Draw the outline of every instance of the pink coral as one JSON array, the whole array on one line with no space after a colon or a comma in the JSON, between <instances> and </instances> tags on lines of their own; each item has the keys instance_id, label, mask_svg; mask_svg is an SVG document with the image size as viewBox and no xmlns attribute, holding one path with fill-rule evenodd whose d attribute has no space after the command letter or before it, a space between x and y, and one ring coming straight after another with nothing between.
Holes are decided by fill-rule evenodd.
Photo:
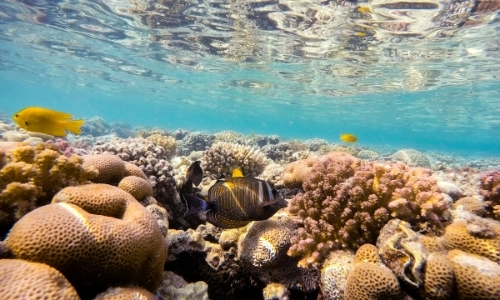
<instances>
[{"instance_id":1,"label":"pink coral","mask_svg":"<svg viewBox=\"0 0 500 300\"><path fill-rule=\"evenodd\" d=\"M490 217L497 220L500 220L500 171L496 170L483 173L480 177L480 182L481 194L484 198L485 210L486 210L485 217Z\"/></svg>"},{"instance_id":2,"label":"pink coral","mask_svg":"<svg viewBox=\"0 0 500 300\"><path fill-rule=\"evenodd\" d=\"M443 218L450 204L442 194L437 192L437 185L429 170L421 168L412 168L402 163L378 163L361 161L348 154L336 152L324 156L313 166L311 176L303 183L304 193L300 193L292 199L289 209L290 213L297 215L302 227L298 229L288 253L292 256L302 256L299 265L305 267L318 266L332 249L348 249L355 250L365 243L374 243L380 230L389 219L398 217L414 224L427 222L429 228L440 227Z\"/></svg>"}]
</instances>

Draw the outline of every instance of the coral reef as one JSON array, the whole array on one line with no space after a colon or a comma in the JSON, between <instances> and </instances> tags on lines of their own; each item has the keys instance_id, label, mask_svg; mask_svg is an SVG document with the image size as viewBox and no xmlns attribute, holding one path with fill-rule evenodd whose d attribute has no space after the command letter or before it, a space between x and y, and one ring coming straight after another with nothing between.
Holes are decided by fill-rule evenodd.
<instances>
[{"instance_id":1,"label":"coral reef","mask_svg":"<svg viewBox=\"0 0 500 300\"><path fill-rule=\"evenodd\" d=\"M446 228L444 235L444 241L446 249L458 249L466 252L483 256L497 263L500 263L500 222L489 219L480 218L474 215L470 215L468 218L456 220Z\"/></svg>"},{"instance_id":2,"label":"coral reef","mask_svg":"<svg viewBox=\"0 0 500 300\"><path fill-rule=\"evenodd\" d=\"M396 152L390 156L392 159L403 162L404 163L409 166L414 167L421 167L430 168L431 166L429 159L423 154L420 152L416 150L412 149L403 149Z\"/></svg>"},{"instance_id":3,"label":"coral reef","mask_svg":"<svg viewBox=\"0 0 500 300\"><path fill-rule=\"evenodd\" d=\"M337 251L332 251L323 264L321 271L320 286L324 299L339 300L344 299L344 293L348 275L352 264L355 260L355 256L352 252L339 250Z\"/></svg>"},{"instance_id":4,"label":"coral reef","mask_svg":"<svg viewBox=\"0 0 500 300\"><path fill-rule=\"evenodd\" d=\"M15 259L0 259L0 299L39 299L56 300L60 299L75 300L81 299L73 287L61 273L55 269L47 265L39 263L26 261Z\"/></svg>"},{"instance_id":5,"label":"coral reef","mask_svg":"<svg viewBox=\"0 0 500 300\"><path fill-rule=\"evenodd\" d=\"M436 182L430 175L430 170L419 168L411 168L402 163L378 163L361 161L346 153L333 152L319 159L312 167L310 175L302 185L304 192L296 195L291 201L289 207L290 214L297 215L301 225L293 239L288 255L303 257L299 263L303 267L319 266L331 249L356 249L366 243L374 243L380 230L390 218L400 218L429 230L440 230L449 214L448 210L451 200L438 193Z\"/></svg>"},{"instance_id":6,"label":"coral reef","mask_svg":"<svg viewBox=\"0 0 500 300\"><path fill-rule=\"evenodd\" d=\"M480 184L481 194L484 198L484 201L486 213L485 216L490 217L497 220L500 220L500 171L494 170L480 175Z\"/></svg>"},{"instance_id":7,"label":"coral reef","mask_svg":"<svg viewBox=\"0 0 500 300\"><path fill-rule=\"evenodd\" d=\"M98 172L98 176L92 179L93 182L98 183L116 183L122 179L125 173L125 165L123 160L116 156L108 154L98 154L94 155L87 155L83 156L83 167L85 168L94 167Z\"/></svg>"},{"instance_id":8,"label":"coral reef","mask_svg":"<svg viewBox=\"0 0 500 300\"><path fill-rule=\"evenodd\" d=\"M141 138L136 139L128 139L124 140L120 139L108 143L96 145L93 150L93 154L97 154L106 153L118 156L125 162L125 167L130 175L141 177L137 169L127 164L127 162L135 165L145 174L153 189L153 195L160 205L164 206L168 210L171 223L185 212L176 194L176 184L173 169L169 162L164 148L151 141Z\"/></svg>"},{"instance_id":9,"label":"coral reef","mask_svg":"<svg viewBox=\"0 0 500 300\"><path fill-rule=\"evenodd\" d=\"M299 160L291 163L286 166L284 171L282 180L285 186L286 187L291 189L296 188L302 188L303 183L308 179L311 174L313 165L320 159L313 156L305 159Z\"/></svg>"},{"instance_id":10,"label":"coral reef","mask_svg":"<svg viewBox=\"0 0 500 300\"><path fill-rule=\"evenodd\" d=\"M452 298L455 279L453 269L446 255L440 252L433 252L428 255L425 270L425 282L424 284L425 294L428 299L439 300L454 299Z\"/></svg>"},{"instance_id":11,"label":"coral reef","mask_svg":"<svg viewBox=\"0 0 500 300\"><path fill-rule=\"evenodd\" d=\"M402 299L401 289L398 281L390 269L383 265L369 262L358 262L352 266L347 279L344 295L344 300L388 300L393 299L395 300Z\"/></svg>"},{"instance_id":12,"label":"coral reef","mask_svg":"<svg viewBox=\"0 0 500 300\"><path fill-rule=\"evenodd\" d=\"M470 212L478 216L483 216L485 212L485 208L484 203L481 199L478 199L478 197L463 197L453 203L452 208L456 210L458 209Z\"/></svg>"},{"instance_id":13,"label":"coral reef","mask_svg":"<svg viewBox=\"0 0 500 300\"><path fill-rule=\"evenodd\" d=\"M202 161L203 169L208 176L212 175L216 177L221 173L231 174L234 168L239 167L245 176L250 176L255 177L262 173L267 164L271 162L258 148L234 143L219 142L212 145L210 148L203 152Z\"/></svg>"},{"instance_id":14,"label":"coral reef","mask_svg":"<svg viewBox=\"0 0 500 300\"><path fill-rule=\"evenodd\" d=\"M164 148L166 157L170 157L173 156L176 152L177 144L176 140L173 137L160 134L153 134L149 136L146 139L151 141Z\"/></svg>"},{"instance_id":15,"label":"coral reef","mask_svg":"<svg viewBox=\"0 0 500 300\"><path fill-rule=\"evenodd\" d=\"M15 258L44 263L60 271L73 285L81 295L96 294L111 286L130 285L137 285L154 292L160 283L167 252L165 240L153 215L129 194L116 187L104 184L92 184L65 188L55 195L53 203L37 208L26 215L14 225L6 240L6 245Z\"/></svg>"},{"instance_id":16,"label":"coral reef","mask_svg":"<svg viewBox=\"0 0 500 300\"><path fill-rule=\"evenodd\" d=\"M378 263L382 263L382 262L378 253L378 250L376 246L371 244L365 244L363 245L357 249L355 257L354 262L367 262Z\"/></svg>"},{"instance_id":17,"label":"coral reef","mask_svg":"<svg viewBox=\"0 0 500 300\"><path fill-rule=\"evenodd\" d=\"M132 195L136 200L140 201L149 196L152 197L153 195L153 190L149 182L141 177L133 176L126 176L119 182L118 187Z\"/></svg>"},{"instance_id":18,"label":"coral reef","mask_svg":"<svg viewBox=\"0 0 500 300\"><path fill-rule=\"evenodd\" d=\"M102 118L98 117L94 117L89 119L85 119L85 121L81 128L82 135L103 136L108 134L111 133L111 126L107 123Z\"/></svg>"},{"instance_id":19,"label":"coral reef","mask_svg":"<svg viewBox=\"0 0 500 300\"><path fill-rule=\"evenodd\" d=\"M275 283L269 283L263 290L263 294L264 300L289 300L290 298L290 294L288 290L284 285Z\"/></svg>"},{"instance_id":20,"label":"coral reef","mask_svg":"<svg viewBox=\"0 0 500 300\"><path fill-rule=\"evenodd\" d=\"M208 300L208 287L206 283L202 281L192 283L188 283L181 277L172 272L168 271L164 271L161 285L157 292L161 299L167 299L190 300Z\"/></svg>"},{"instance_id":21,"label":"coral reef","mask_svg":"<svg viewBox=\"0 0 500 300\"><path fill-rule=\"evenodd\" d=\"M178 142L177 153L181 155L188 155L194 151L203 151L212 146L215 140L215 136L208 134L204 134L197 132L193 132L195 133L190 133L185 136L182 140Z\"/></svg>"},{"instance_id":22,"label":"coral reef","mask_svg":"<svg viewBox=\"0 0 500 300\"><path fill-rule=\"evenodd\" d=\"M500 294L500 265L497 264L488 259L478 255L468 253L458 250L451 250L448 254L448 258L452 266L454 275L456 279L457 287L460 299L476 299L493 300L497 299Z\"/></svg>"},{"instance_id":23,"label":"coral reef","mask_svg":"<svg viewBox=\"0 0 500 300\"><path fill-rule=\"evenodd\" d=\"M95 172L84 168L81 158L75 155L68 157L61 154L59 148L52 144L41 143L35 146L23 144L9 144L6 150L0 150L0 238L4 235L17 220L36 207L49 203L52 197L60 190L65 187L78 185L86 182L90 178L95 177Z\"/></svg>"},{"instance_id":24,"label":"coral reef","mask_svg":"<svg viewBox=\"0 0 500 300\"><path fill-rule=\"evenodd\" d=\"M142 288L136 287L113 287L108 289L104 292L96 296L95 300L132 300L136 299L145 300L155 300L157 299L154 294Z\"/></svg>"}]
</instances>

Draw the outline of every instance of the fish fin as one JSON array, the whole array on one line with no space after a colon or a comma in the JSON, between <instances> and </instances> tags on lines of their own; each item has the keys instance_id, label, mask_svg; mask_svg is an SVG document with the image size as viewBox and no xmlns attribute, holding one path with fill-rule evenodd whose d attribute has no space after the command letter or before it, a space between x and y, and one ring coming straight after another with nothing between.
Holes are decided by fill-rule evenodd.
<instances>
[{"instance_id":1,"label":"fish fin","mask_svg":"<svg viewBox=\"0 0 500 300\"><path fill-rule=\"evenodd\" d=\"M193 183L192 183L191 179L187 178L183 185L182 186L180 190L180 193L181 195L186 194L193 194L193 186L192 188Z\"/></svg>"},{"instance_id":2,"label":"fish fin","mask_svg":"<svg viewBox=\"0 0 500 300\"><path fill-rule=\"evenodd\" d=\"M242 172L240 168L236 167L236 169L235 167L232 173L232 177L244 177Z\"/></svg>"},{"instance_id":3,"label":"fish fin","mask_svg":"<svg viewBox=\"0 0 500 300\"><path fill-rule=\"evenodd\" d=\"M66 123L64 127L67 130L75 134L81 134L81 130L80 127L84 124L84 120L68 120L70 121L66 121Z\"/></svg>"},{"instance_id":4,"label":"fish fin","mask_svg":"<svg viewBox=\"0 0 500 300\"><path fill-rule=\"evenodd\" d=\"M201 163L200 161L196 161L191 164L186 173L186 178L187 178L196 186L197 186L201 183L203 175L203 171L201 167Z\"/></svg>"},{"instance_id":5,"label":"fish fin","mask_svg":"<svg viewBox=\"0 0 500 300\"><path fill-rule=\"evenodd\" d=\"M271 201L267 202L265 202L263 201L260 206L263 207L269 206L276 203L282 199L279 198L277 198Z\"/></svg>"},{"instance_id":6,"label":"fish fin","mask_svg":"<svg viewBox=\"0 0 500 300\"><path fill-rule=\"evenodd\" d=\"M181 197L185 202L187 207L187 209L184 215L185 216L186 216L203 212L212 209L216 208L216 207L215 203L210 203L204 200L193 195L186 194L182 194Z\"/></svg>"}]
</instances>

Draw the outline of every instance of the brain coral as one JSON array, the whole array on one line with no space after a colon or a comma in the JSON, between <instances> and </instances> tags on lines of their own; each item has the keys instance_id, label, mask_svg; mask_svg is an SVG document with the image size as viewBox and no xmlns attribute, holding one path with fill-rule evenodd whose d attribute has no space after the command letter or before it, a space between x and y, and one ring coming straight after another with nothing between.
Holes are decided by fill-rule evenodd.
<instances>
[{"instance_id":1,"label":"brain coral","mask_svg":"<svg viewBox=\"0 0 500 300\"><path fill-rule=\"evenodd\" d=\"M290 239L294 226L293 222L284 219L280 221L272 219L258 222L254 222L248 230L245 236L240 242L238 249L240 259L245 262L255 267L270 267L275 266L281 262L286 256L287 251L290 245Z\"/></svg>"},{"instance_id":2,"label":"brain coral","mask_svg":"<svg viewBox=\"0 0 500 300\"><path fill-rule=\"evenodd\" d=\"M150 183L146 180L142 178L135 176L126 176L119 182L118 187L122 189L130 194L139 201L143 200L146 196L153 196L153 190Z\"/></svg>"},{"instance_id":3,"label":"brain coral","mask_svg":"<svg viewBox=\"0 0 500 300\"><path fill-rule=\"evenodd\" d=\"M202 161L204 171L208 174L217 176L222 173L231 174L235 167L239 167L245 176L258 176L271 161L257 148L249 146L233 143L223 142L219 142L214 144L207 150L203 152Z\"/></svg>"},{"instance_id":4,"label":"brain coral","mask_svg":"<svg viewBox=\"0 0 500 300\"><path fill-rule=\"evenodd\" d=\"M2 259L0 262L0 299L40 299L55 300L60 299L75 300L80 299L74 288L59 271L47 265L38 263L14 259Z\"/></svg>"},{"instance_id":5,"label":"brain coral","mask_svg":"<svg viewBox=\"0 0 500 300\"><path fill-rule=\"evenodd\" d=\"M492 220L471 216L470 219L455 221L446 228L444 236L445 247L448 249L457 249L482 256L490 259L495 262L500 263L500 223Z\"/></svg>"},{"instance_id":6,"label":"brain coral","mask_svg":"<svg viewBox=\"0 0 500 300\"><path fill-rule=\"evenodd\" d=\"M391 158L402 162L408 165L408 166L417 167L421 167L430 168L431 166L429 159L419 151L412 149L403 149L398 151L391 155Z\"/></svg>"},{"instance_id":7,"label":"brain coral","mask_svg":"<svg viewBox=\"0 0 500 300\"><path fill-rule=\"evenodd\" d=\"M451 299L455 282L453 270L449 261L445 254L437 252L433 252L428 256L425 271L425 279L424 286L427 299L442 300Z\"/></svg>"},{"instance_id":8,"label":"brain coral","mask_svg":"<svg viewBox=\"0 0 500 300\"><path fill-rule=\"evenodd\" d=\"M480 182L481 194L484 198L484 201L486 212L485 216L498 220L500 220L500 171L494 170L480 175Z\"/></svg>"},{"instance_id":9,"label":"brain coral","mask_svg":"<svg viewBox=\"0 0 500 300\"><path fill-rule=\"evenodd\" d=\"M364 162L344 153L334 152L321 158L313 165L311 174L303 184L304 193L297 194L290 202L289 212L297 216L303 224L292 239L289 255L302 257L300 265L305 267L319 266L331 249L356 249L366 243L374 243L380 230L390 218L401 218L413 224L427 225L427 229L440 228L442 219L447 216L450 203L442 194L438 193L435 179L431 178L429 169L411 168L402 163L386 163Z\"/></svg>"},{"instance_id":10,"label":"brain coral","mask_svg":"<svg viewBox=\"0 0 500 300\"><path fill-rule=\"evenodd\" d=\"M141 169L148 179L153 189L153 195L157 201L169 211L169 216L174 219L183 214L184 212L176 208L182 207L176 201L176 185L172 165L168 162L168 158L164 148L151 141L140 138L135 139L119 139L112 142L94 146L93 154L106 153L116 155L124 161L134 164ZM129 170L130 174L140 177L138 173L125 163L125 167Z\"/></svg>"},{"instance_id":11,"label":"brain coral","mask_svg":"<svg viewBox=\"0 0 500 300\"><path fill-rule=\"evenodd\" d=\"M497 264L488 259L478 255L468 253L458 250L453 250L448 253L448 259L450 260L456 279L459 297L461 299L470 299L495 300L499 299L500 291L500 265Z\"/></svg>"},{"instance_id":12,"label":"brain coral","mask_svg":"<svg viewBox=\"0 0 500 300\"><path fill-rule=\"evenodd\" d=\"M91 181L98 183L115 183L121 180L125 173L125 165L123 161L118 157L113 155L107 154L99 154L95 155L87 155L83 156L83 167L95 167L98 171L98 176Z\"/></svg>"},{"instance_id":13,"label":"brain coral","mask_svg":"<svg viewBox=\"0 0 500 300\"><path fill-rule=\"evenodd\" d=\"M285 168L283 176L283 182L286 188L302 188L302 185L307 179L310 175L312 171L313 166L319 159L315 157L310 157L305 159L304 159L293 162L287 165Z\"/></svg>"},{"instance_id":14,"label":"brain coral","mask_svg":"<svg viewBox=\"0 0 500 300\"><path fill-rule=\"evenodd\" d=\"M360 262L354 264L350 271L348 276L344 294L344 300L388 300L393 299L395 300L402 299L400 286L396 277L391 270L381 264L377 264L368 262Z\"/></svg>"},{"instance_id":15,"label":"brain coral","mask_svg":"<svg viewBox=\"0 0 500 300\"><path fill-rule=\"evenodd\" d=\"M348 251L340 251L332 251L323 264L321 271L321 276L320 287L324 298L332 300L343 300L346 282L352 264L354 260L354 254Z\"/></svg>"},{"instance_id":16,"label":"brain coral","mask_svg":"<svg viewBox=\"0 0 500 300\"><path fill-rule=\"evenodd\" d=\"M85 294L102 292L105 288L124 284L141 286L152 292L159 286L167 252L166 243L152 214L130 195L117 187L103 184L65 188L54 197L54 203L33 210L16 223L6 239L6 245L16 258L48 264L63 273L78 291Z\"/></svg>"},{"instance_id":17,"label":"brain coral","mask_svg":"<svg viewBox=\"0 0 500 300\"><path fill-rule=\"evenodd\" d=\"M59 190L67 186L79 185L96 175L90 170L86 170L82 165L82 159L75 155L68 157L61 154L57 146L41 143L35 146L15 144L0 151L0 238L4 235L17 220L36 207L48 203Z\"/></svg>"}]
</instances>

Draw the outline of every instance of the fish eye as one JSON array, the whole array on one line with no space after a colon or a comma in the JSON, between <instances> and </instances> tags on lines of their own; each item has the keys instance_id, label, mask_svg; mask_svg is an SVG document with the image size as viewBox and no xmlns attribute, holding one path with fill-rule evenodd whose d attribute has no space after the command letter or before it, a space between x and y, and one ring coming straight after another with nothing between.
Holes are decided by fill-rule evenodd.
<instances>
[{"instance_id":1,"label":"fish eye","mask_svg":"<svg viewBox=\"0 0 500 300\"><path fill-rule=\"evenodd\" d=\"M15 117L19 117L18 113L17 115L16 113Z\"/></svg>"},{"instance_id":2,"label":"fish eye","mask_svg":"<svg viewBox=\"0 0 500 300\"><path fill-rule=\"evenodd\" d=\"M272 190L272 194L275 196L276 196L278 192L277 191L277 190L273 188Z\"/></svg>"},{"instance_id":3,"label":"fish eye","mask_svg":"<svg viewBox=\"0 0 500 300\"><path fill-rule=\"evenodd\" d=\"M28 122L25 121L25 123L24 121L25 125L29 126L28 125Z\"/></svg>"}]
</instances>

